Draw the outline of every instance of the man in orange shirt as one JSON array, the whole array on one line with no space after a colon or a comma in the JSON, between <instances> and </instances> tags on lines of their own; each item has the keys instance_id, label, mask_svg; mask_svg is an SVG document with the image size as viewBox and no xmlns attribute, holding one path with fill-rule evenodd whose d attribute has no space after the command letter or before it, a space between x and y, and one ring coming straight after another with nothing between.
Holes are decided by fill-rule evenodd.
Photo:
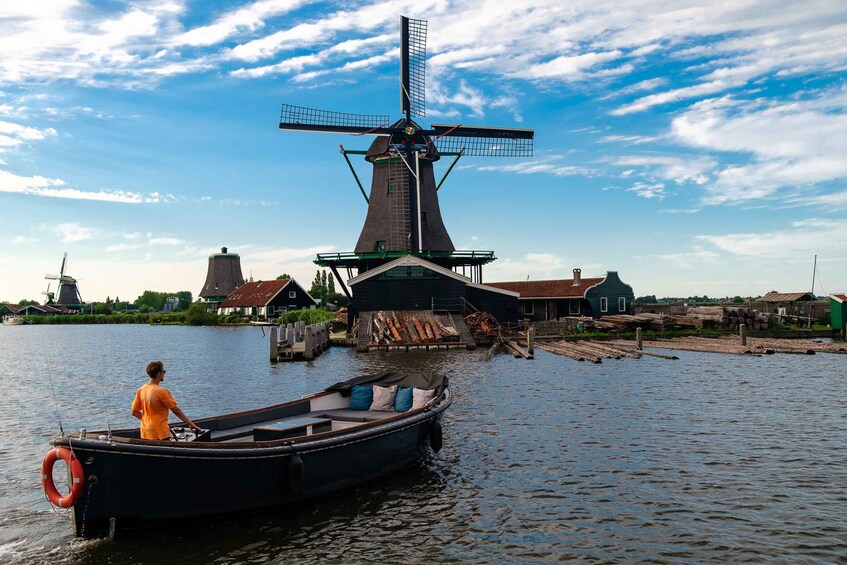
<instances>
[{"instance_id":1,"label":"man in orange shirt","mask_svg":"<svg viewBox=\"0 0 847 565\"><path fill-rule=\"evenodd\" d=\"M132 406L132 415L141 420L141 439L163 440L171 438L171 431L168 425L168 416L170 410L197 433L203 431L190 420L178 406L170 391L158 385L164 380L166 371L162 361L151 361L147 366L146 371L151 381L137 390Z\"/></svg>"}]
</instances>

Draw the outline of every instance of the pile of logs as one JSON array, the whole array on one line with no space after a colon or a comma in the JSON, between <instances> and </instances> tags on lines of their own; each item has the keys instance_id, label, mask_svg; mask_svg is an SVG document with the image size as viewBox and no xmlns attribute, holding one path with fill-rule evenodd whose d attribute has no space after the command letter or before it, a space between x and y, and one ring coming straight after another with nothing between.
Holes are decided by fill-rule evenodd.
<instances>
[{"instance_id":1,"label":"pile of logs","mask_svg":"<svg viewBox=\"0 0 847 565\"><path fill-rule=\"evenodd\" d=\"M465 317L464 320L468 327L472 336L475 341L492 340L502 337L516 337L518 333L503 326L490 314L485 312L476 312Z\"/></svg>"},{"instance_id":2,"label":"pile of logs","mask_svg":"<svg viewBox=\"0 0 847 565\"><path fill-rule=\"evenodd\" d=\"M378 311L372 317L371 339L373 343L383 345L395 344L417 345L435 343L458 339L459 333L455 328L445 325L430 313L419 315L411 312L399 311Z\"/></svg>"}]
</instances>

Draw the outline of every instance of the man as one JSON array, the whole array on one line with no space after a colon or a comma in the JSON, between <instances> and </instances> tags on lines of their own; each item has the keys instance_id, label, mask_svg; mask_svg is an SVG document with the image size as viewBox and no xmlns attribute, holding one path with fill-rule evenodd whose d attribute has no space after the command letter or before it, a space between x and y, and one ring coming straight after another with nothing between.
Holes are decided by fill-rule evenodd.
<instances>
[{"instance_id":1,"label":"man","mask_svg":"<svg viewBox=\"0 0 847 565\"><path fill-rule=\"evenodd\" d=\"M170 391L163 387L159 386L164 379L166 372L162 361L152 361L147 365L146 372L150 378L149 382L137 390L132 406L132 415L141 420L141 439L163 440L171 438L171 431L168 425L169 409L193 430L198 433L202 430L190 420L178 406Z\"/></svg>"}]
</instances>

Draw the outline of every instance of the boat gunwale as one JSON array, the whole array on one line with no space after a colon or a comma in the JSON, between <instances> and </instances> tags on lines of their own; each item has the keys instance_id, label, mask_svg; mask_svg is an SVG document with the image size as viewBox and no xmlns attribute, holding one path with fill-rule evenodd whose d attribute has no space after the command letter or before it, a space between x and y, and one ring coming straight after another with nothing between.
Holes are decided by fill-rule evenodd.
<instances>
[{"instance_id":1,"label":"boat gunwale","mask_svg":"<svg viewBox=\"0 0 847 565\"><path fill-rule=\"evenodd\" d=\"M263 458L298 453L306 453L334 447L340 444L351 444L403 430L434 419L452 403L453 397L446 386L442 393L426 405L412 412L399 413L394 416L370 422L363 422L354 429L349 428L293 438L255 442L180 442L113 437L109 440L81 438L76 434L55 437L49 443L55 447L66 446L72 450L76 448L86 451L108 452L118 454L187 458ZM330 392L305 397L285 404L291 404ZM266 409L257 409L248 412L259 412Z\"/></svg>"}]
</instances>

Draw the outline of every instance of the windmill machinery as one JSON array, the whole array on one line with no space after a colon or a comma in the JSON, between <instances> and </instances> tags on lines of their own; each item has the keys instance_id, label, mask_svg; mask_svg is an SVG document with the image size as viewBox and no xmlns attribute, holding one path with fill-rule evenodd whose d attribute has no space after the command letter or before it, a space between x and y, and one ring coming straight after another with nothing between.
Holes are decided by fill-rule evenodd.
<instances>
[{"instance_id":1,"label":"windmill machinery","mask_svg":"<svg viewBox=\"0 0 847 565\"><path fill-rule=\"evenodd\" d=\"M72 308L78 308L84 304L82 301L78 288L76 279L70 276L65 274L65 270L67 262L67 253L64 253L59 275L45 274L45 280L54 280L58 281L58 285L56 295L59 298L54 302L59 305L63 305ZM49 299L53 299L49 291L49 282L47 294Z\"/></svg>"},{"instance_id":2,"label":"windmill machinery","mask_svg":"<svg viewBox=\"0 0 847 565\"><path fill-rule=\"evenodd\" d=\"M376 136L367 152L341 149L346 160L348 154L364 154L367 161L374 165L369 197L359 183L368 205L367 216L353 254L319 255L316 263L332 268L338 278L335 266L356 267L360 273L389 259L406 254L421 255L450 268L470 266L477 267L494 259L492 252L457 252L442 221L437 192L444 178L436 185L432 164L442 156L455 156L446 177L460 156L532 157L534 132L530 129L482 127L459 124L431 124L427 129L413 119L425 117L425 93L426 21L401 17L400 93L402 117L394 122L388 115L366 115L325 111L283 104L279 125L281 130ZM348 163L358 184L358 178L348 158Z\"/></svg>"}]
</instances>

